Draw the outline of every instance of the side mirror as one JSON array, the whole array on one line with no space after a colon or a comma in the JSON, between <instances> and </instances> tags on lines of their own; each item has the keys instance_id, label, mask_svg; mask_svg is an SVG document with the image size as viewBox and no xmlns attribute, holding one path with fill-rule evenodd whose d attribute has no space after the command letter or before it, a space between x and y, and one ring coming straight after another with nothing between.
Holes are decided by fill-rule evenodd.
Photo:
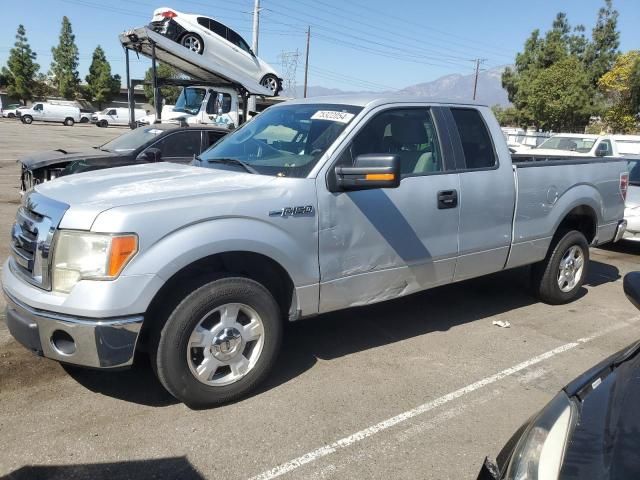
<instances>
[{"instance_id":1,"label":"side mirror","mask_svg":"<svg viewBox=\"0 0 640 480\"><path fill-rule=\"evenodd\" d=\"M148 162L160 162L162 157L160 149L156 148L148 148L142 152L138 155L137 160Z\"/></svg>"},{"instance_id":2,"label":"side mirror","mask_svg":"<svg viewBox=\"0 0 640 480\"><path fill-rule=\"evenodd\" d=\"M341 166L337 166L335 170L337 191L348 191L378 188L397 188L400 184L401 177L400 164L400 158L398 155L386 154L367 154L356 157L354 166L349 167Z\"/></svg>"},{"instance_id":3,"label":"side mirror","mask_svg":"<svg viewBox=\"0 0 640 480\"><path fill-rule=\"evenodd\" d=\"M630 301L636 308L640 309L640 272L631 272L624 277L623 286L624 291L627 297Z\"/></svg>"},{"instance_id":4,"label":"side mirror","mask_svg":"<svg viewBox=\"0 0 640 480\"><path fill-rule=\"evenodd\" d=\"M600 144L599 144L596 150L596 156L599 157L603 157L607 156L608 152L608 148L606 144L602 143Z\"/></svg>"}]
</instances>

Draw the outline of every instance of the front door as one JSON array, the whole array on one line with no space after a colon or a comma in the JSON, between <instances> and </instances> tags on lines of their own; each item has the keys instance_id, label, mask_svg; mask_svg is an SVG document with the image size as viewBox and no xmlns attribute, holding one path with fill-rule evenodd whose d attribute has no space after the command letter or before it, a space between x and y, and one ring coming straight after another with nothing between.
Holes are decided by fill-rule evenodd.
<instances>
[{"instance_id":1,"label":"front door","mask_svg":"<svg viewBox=\"0 0 640 480\"><path fill-rule=\"evenodd\" d=\"M460 189L460 180L454 166L449 142L442 143L432 110L424 107L382 109L372 113L338 157L336 165L352 165L358 155L370 153L392 153L400 156L402 175L400 186L394 189L378 189L333 193L328 192L324 175L318 176L319 250L321 284L320 297L320 311L324 312L347 307L377 302L452 281L458 253L458 235L459 213L457 199ZM335 170L333 164L327 173L328 178Z\"/></svg>"}]
</instances>

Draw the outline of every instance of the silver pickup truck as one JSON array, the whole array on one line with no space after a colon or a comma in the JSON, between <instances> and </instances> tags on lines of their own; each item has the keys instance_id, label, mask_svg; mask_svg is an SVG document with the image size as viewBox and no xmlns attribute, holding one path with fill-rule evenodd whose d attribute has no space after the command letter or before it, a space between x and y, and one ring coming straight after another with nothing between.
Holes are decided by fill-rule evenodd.
<instances>
[{"instance_id":1,"label":"silver pickup truck","mask_svg":"<svg viewBox=\"0 0 640 480\"><path fill-rule=\"evenodd\" d=\"M96 368L117 368L132 365L136 349L148 352L159 378L169 392L190 406L209 406L239 398L265 378L280 348L284 322L351 307L369 304L531 263L533 291L545 302L556 304L574 300L586 276L590 246L618 240L624 233L623 211L628 178L626 162L608 159L511 157L497 121L486 106L398 97L387 98L341 97L287 102L270 108L204 152L190 167L165 163L125 167L64 177L36 187L25 196L12 231L12 254L2 269L2 284L8 303L6 321L13 336L32 351L61 362Z\"/></svg>"}]
</instances>

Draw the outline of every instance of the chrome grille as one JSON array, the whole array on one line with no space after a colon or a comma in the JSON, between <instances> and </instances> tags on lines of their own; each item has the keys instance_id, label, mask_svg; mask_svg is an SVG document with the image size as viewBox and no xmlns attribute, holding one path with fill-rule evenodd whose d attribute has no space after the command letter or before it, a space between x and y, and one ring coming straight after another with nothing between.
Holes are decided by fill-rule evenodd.
<instances>
[{"instance_id":1,"label":"chrome grille","mask_svg":"<svg viewBox=\"0 0 640 480\"><path fill-rule=\"evenodd\" d=\"M11 246L12 260L10 264L13 270L28 282L44 289L51 289L51 250L54 234L68 206L43 196L36 192L31 191L24 200L23 204L19 207L11 233Z\"/></svg>"}]
</instances>

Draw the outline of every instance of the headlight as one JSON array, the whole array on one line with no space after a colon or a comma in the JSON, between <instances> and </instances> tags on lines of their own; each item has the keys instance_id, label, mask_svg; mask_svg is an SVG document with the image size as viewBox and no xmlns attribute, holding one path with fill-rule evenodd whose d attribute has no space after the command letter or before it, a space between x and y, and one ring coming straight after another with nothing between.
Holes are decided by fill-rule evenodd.
<instances>
[{"instance_id":1,"label":"headlight","mask_svg":"<svg viewBox=\"0 0 640 480\"><path fill-rule=\"evenodd\" d=\"M57 238L54 254L53 271L53 291L68 293L78 281L83 279L110 280L117 278L124 267L136 253L138 248L138 241L137 236L132 234L120 235L113 235L71 231L59 231Z\"/></svg>"},{"instance_id":2,"label":"headlight","mask_svg":"<svg viewBox=\"0 0 640 480\"><path fill-rule=\"evenodd\" d=\"M543 410L527 429L517 444L505 478L509 480L557 480L560 472L568 439L576 419L576 407L563 392L560 392Z\"/></svg>"}]
</instances>

